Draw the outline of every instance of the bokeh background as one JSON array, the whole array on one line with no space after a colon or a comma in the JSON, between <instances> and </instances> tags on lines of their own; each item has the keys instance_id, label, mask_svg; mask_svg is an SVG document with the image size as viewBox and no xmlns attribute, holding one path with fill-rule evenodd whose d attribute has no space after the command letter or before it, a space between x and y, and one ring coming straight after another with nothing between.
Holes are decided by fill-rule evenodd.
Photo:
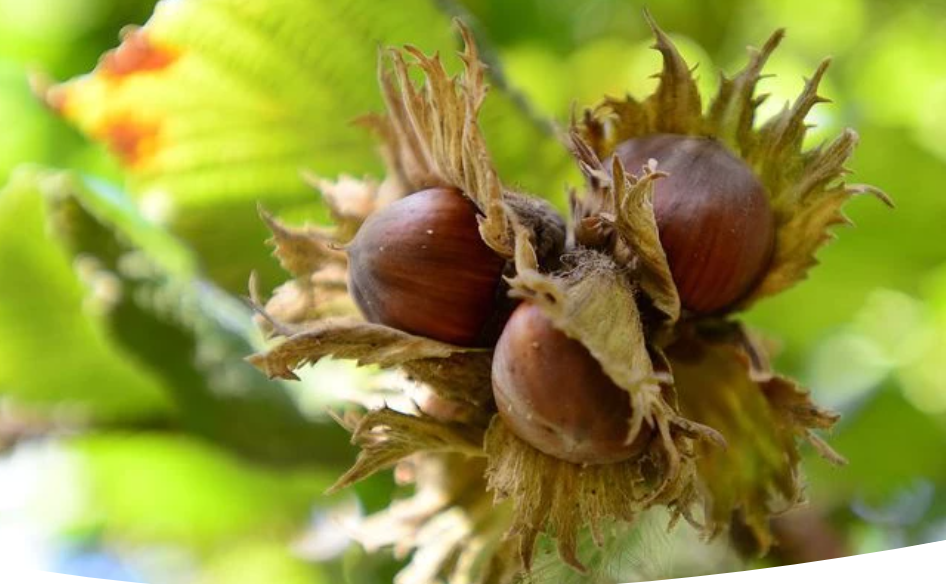
<instances>
[{"instance_id":1,"label":"bokeh background","mask_svg":"<svg viewBox=\"0 0 946 584\"><path fill-rule=\"evenodd\" d=\"M566 122L573 107L593 104L606 94L644 96L654 87L659 60L637 2L614 0L322 1L167 0L155 29L188 56L189 70L179 78L146 80L109 106L115 95L87 90L66 121L35 96L50 84L89 72L127 24L144 24L155 6L151 0L0 0L0 186L0 287L0 565L144 582L260 584L390 583L399 563L385 553L368 556L344 536L343 522L380 508L401 490L386 473L338 496L322 493L355 457L346 435L325 414L326 409L383 382L343 363L322 363L296 384L269 382L240 360L260 343L241 297L254 270L266 292L284 277L270 255L255 208L257 200L291 220L325 221L317 195L298 178L301 167L329 176L380 172L372 142L348 120L381 106L374 73L377 45L408 42L443 53L456 68L450 14L463 14L474 27L496 76L483 125L505 178L559 202L576 177L547 125ZM863 141L851 165L855 181L878 185L896 201L895 212L865 197L846 208L857 228L842 229L806 282L756 308L746 318L778 347L777 367L811 387L819 401L844 413L830 441L851 463L838 470L812 456L806 461L809 507L778 520L784 543L767 559L741 564L722 541L696 555L684 535L628 541L628 554L664 557L653 577L681 576L863 553L946 539L946 5L940 2L868 0L736 0L713 2L653 1L650 9L697 69L703 90L713 91L719 70L732 73L745 62L745 45L759 46L776 27L787 27L787 40L769 63L764 112L773 113L796 95L824 55L834 56L821 92L834 102L812 112L812 146L850 125ZM99 127L117 111L132 121L166 122L168 138L147 150Z\"/></svg>"}]
</instances>

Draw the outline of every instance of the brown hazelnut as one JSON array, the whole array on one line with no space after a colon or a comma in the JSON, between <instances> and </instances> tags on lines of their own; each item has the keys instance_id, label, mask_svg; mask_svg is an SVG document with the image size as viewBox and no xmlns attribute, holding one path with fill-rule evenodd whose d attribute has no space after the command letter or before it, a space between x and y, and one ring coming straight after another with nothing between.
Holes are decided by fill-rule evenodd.
<instances>
[{"instance_id":1,"label":"brown hazelnut","mask_svg":"<svg viewBox=\"0 0 946 584\"><path fill-rule=\"evenodd\" d=\"M551 456L576 464L601 464L626 460L641 452L649 440L651 432L645 427L632 443L627 444L631 408L629 394L614 383L605 373L598 362L580 342L570 338L553 326L552 321L534 304L525 302L515 310L506 325L495 350L492 368L493 391L499 414L514 434L535 448Z\"/></svg>"},{"instance_id":2,"label":"brown hazelnut","mask_svg":"<svg viewBox=\"0 0 946 584\"><path fill-rule=\"evenodd\" d=\"M654 206L659 235L683 306L695 314L711 314L726 309L744 297L764 274L774 249L775 235L774 216L764 187L746 164L715 139L671 134L655 134L622 142L614 150L628 172L637 173L651 158L657 161L659 169L670 175L656 182Z\"/></svg>"},{"instance_id":3,"label":"brown hazelnut","mask_svg":"<svg viewBox=\"0 0 946 584\"><path fill-rule=\"evenodd\" d=\"M479 346L501 302L500 287L505 261L485 244L479 235L476 206L458 190L449 188L432 188L414 193L389 205L369 216L348 248L350 292L365 318L410 333L462 346Z\"/></svg>"}]
</instances>

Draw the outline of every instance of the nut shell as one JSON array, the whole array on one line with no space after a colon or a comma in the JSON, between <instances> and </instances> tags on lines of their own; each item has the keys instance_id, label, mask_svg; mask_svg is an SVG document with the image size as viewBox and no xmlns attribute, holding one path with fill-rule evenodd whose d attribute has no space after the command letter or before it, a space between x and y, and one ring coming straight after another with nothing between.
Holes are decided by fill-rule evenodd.
<instances>
[{"instance_id":1,"label":"nut shell","mask_svg":"<svg viewBox=\"0 0 946 584\"><path fill-rule=\"evenodd\" d=\"M476 206L457 189L433 188L411 194L372 214L361 227L349 247L349 291L367 320L418 335L462 346L484 345L484 333L500 303L499 289L505 260L488 248L479 235Z\"/></svg>"},{"instance_id":2,"label":"nut shell","mask_svg":"<svg viewBox=\"0 0 946 584\"><path fill-rule=\"evenodd\" d=\"M770 262L775 243L775 219L764 188L748 166L716 139L668 134L656 134L623 142L615 148L615 153L629 172L636 173L651 159L657 160L659 169L670 175L655 183L654 209L660 238L683 306L696 314L717 314L742 299L761 278Z\"/></svg>"},{"instance_id":3,"label":"nut shell","mask_svg":"<svg viewBox=\"0 0 946 584\"><path fill-rule=\"evenodd\" d=\"M581 343L568 337L556 328L537 306L526 301L515 310L506 325L495 350L492 368L493 391L500 417L518 437L545 454L576 464L602 464L622 461L639 454L649 441L651 432L646 426L631 444L626 444L631 414L630 397L605 374L598 362Z\"/></svg>"}]
</instances>

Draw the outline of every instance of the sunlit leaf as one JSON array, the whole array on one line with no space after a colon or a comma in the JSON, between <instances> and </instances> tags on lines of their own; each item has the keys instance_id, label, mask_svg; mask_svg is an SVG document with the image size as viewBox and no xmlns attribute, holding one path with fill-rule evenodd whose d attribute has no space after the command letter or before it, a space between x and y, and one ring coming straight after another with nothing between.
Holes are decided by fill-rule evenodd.
<instances>
[{"instance_id":1,"label":"sunlit leaf","mask_svg":"<svg viewBox=\"0 0 946 584\"><path fill-rule=\"evenodd\" d=\"M196 580L196 584L269 584L273 583L286 584L324 584L330 581L317 566L305 562L294 556L286 546L264 541L256 541L239 545L215 556L204 567L201 574Z\"/></svg>"},{"instance_id":2,"label":"sunlit leaf","mask_svg":"<svg viewBox=\"0 0 946 584\"><path fill-rule=\"evenodd\" d=\"M382 107L376 76L377 46L409 43L450 54L450 63L456 67L456 43L448 19L431 0L402 1L396 10L378 10L375 3L362 0L341 3L324 0L239 1L235 0L164 0L144 27L126 32L119 48L106 54L94 72L44 91L47 103L97 141L107 144L130 172L132 189L142 207L170 224L193 243L214 277L231 288L242 288L251 267L273 269L261 244L265 232L252 210L257 200L266 199L271 208L301 207L310 218L325 218L315 196L299 177L300 169L310 169L321 175L378 173L381 167L371 135L350 123L358 116ZM502 168L512 170L506 181L537 180L533 188L552 186L562 192L559 180L567 159L560 148L508 98L496 98L484 116Z\"/></svg>"}]
</instances>

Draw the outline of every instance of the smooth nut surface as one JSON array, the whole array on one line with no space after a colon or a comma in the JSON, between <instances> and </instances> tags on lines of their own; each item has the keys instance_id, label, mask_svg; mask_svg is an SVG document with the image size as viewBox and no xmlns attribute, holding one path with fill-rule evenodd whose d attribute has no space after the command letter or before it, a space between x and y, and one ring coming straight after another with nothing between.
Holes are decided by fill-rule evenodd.
<instances>
[{"instance_id":1,"label":"smooth nut surface","mask_svg":"<svg viewBox=\"0 0 946 584\"><path fill-rule=\"evenodd\" d=\"M349 247L349 290L366 319L411 333L458 345L471 346L477 344L481 333L492 316L497 304L497 291L505 261L486 246L479 234L475 206L458 189L432 188L409 195L372 214L364 223Z\"/></svg>"},{"instance_id":2,"label":"smooth nut surface","mask_svg":"<svg viewBox=\"0 0 946 584\"><path fill-rule=\"evenodd\" d=\"M714 139L667 134L658 134L624 141L614 150L629 173L638 174L650 158L657 160L659 169L670 175L656 182L654 207L660 239L668 258L669 265L684 307L697 314L711 314L727 308L745 296L764 274L773 252L775 239L774 215L764 188L748 166Z\"/></svg>"},{"instance_id":3,"label":"smooth nut surface","mask_svg":"<svg viewBox=\"0 0 946 584\"><path fill-rule=\"evenodd\" d=\"M626 444L631 413L629 394L612 381L603 371L600 365L581 343L568 337L553 326L551 320L535 305L526 302L519 306L508 321L495 350L492 371L493 390L499 413L503 420L518 437L544 453L576 464L598 464L615 462L631 458L645 447L650 437L650 431L646 426L631 444Z\"/></svg>"}]
</instances>

